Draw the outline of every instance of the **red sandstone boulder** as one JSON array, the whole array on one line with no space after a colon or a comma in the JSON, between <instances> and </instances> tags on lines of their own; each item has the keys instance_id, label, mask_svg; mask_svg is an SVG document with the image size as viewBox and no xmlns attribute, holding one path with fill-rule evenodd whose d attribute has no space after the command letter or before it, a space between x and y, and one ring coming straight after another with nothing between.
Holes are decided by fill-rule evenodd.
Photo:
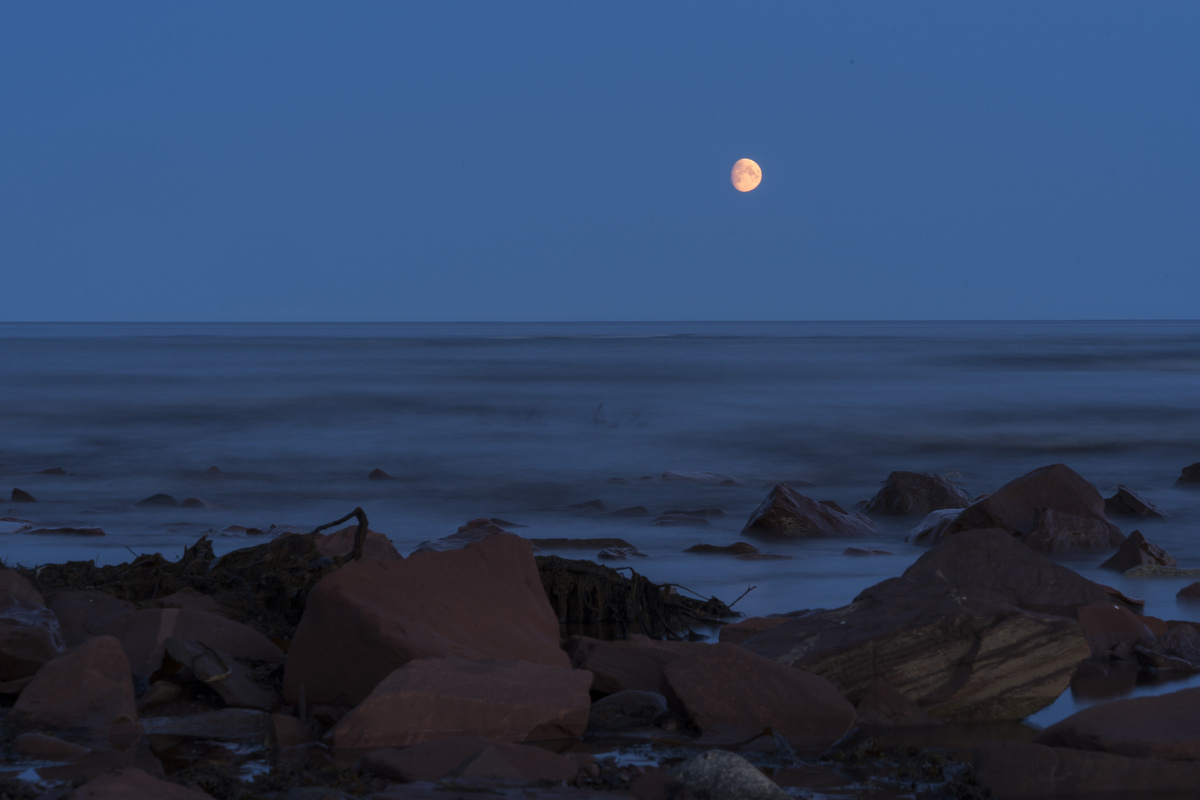
<instances>
[{"instance_id":1,"label":"red sandstone boulder","mask_svg":"<svg viewBox=\"0 0 1200 800\"><path fill-rule=\"evenodd\" d=\"M211 613L189 609L140 609L124 617L110 619L108 632L119 638L128 658L134 675L147 678L162 665L165 641L170 637L194 640L229 656L281 663L285 659L282 651L261 633L245 625Z\"/></svg>"},{"instance_id":2,"label":"red sandstone boulder","mask_svg":"<svg viewBox=\"0 0 1200 800\"><path fill-rule=\"evenodd\" d=\"M1147 541L1141 532L1136 530L1125 539L1114 555L1100 565L1101 568L1121 572L1146 564L1175 567L1177 564L1176 560L1160 547Z\"/></svg>"},{"instance_id":3,"label":"red sandstone boulder","mask_svg":"<svg viewBox=\"0 0 1200 800\"><path fill-rule=\"evenodd\" d=\"M354 750L387 747L403 747L428 741L466 736L479 736L515 742L579 737L586 730L592 675L586 671L520 661L471 661L455 658L417 658L386 677L366 699L340 720L330 733L333 748Z\"/></svg>"},{"instance_id":4,"label":"red sandstone boulder","mask_svg":"<svg viewBox=\"0 0 1200 800\"><path fill-rule=\"evenodd\" d=\"M1116 493L1111 497L1105 499L1105 513L1109 516L1124 516L1158 518L1166 519L1170 516L1165 513L1124 485L1118 485Z\"/></svg>"},{"instance_id":5,"label":"red sandstone boulder","mask_svg":"<svg viewBox=\"0 0 1200 800\"><path fill-rule=\"evenodd\" d=\"M66 645L57 617L45 605L41 596L27 579L12 570L0 568L0 684L31 677L46 663L63 651Z\"/></svg>"},{"instance_id":6,"label":"red sandstone boulder","mask_svg":"<svg viewBox=\"0 0 1200 800\"><path fill-rule=\"evenodd\" d=\"M924 516L935 510L966 508L971 502L970 496L942 476L928 473L919 473L899 470L891 472L885 484L863 508L865 514L900 516Z\"/></svg>"},{"instance_id":7,"label":"red sandstone boulder","mask_svg":"<svg viewBox=\"0 0 1200 800\"><path fill-rule=\"evenodd\" d=\"M868 518L860 514L847 514L825 503L816 501L804 496L786 484L777 484L756 510L742 531L742 535L771 538L797 538L857 536L876 532L876 527Z\"/></svg>"},{"instance_id":8,"label":"red sandstone boulder","mask_svg":"<svg viewBox=\"0 0 1200 800\"><path fill-rule=\"evenodd\" d=\"M936 724L940 721L926 712L911 699L902 694L884 680L877 680L861 693L856 706L857 725L865 727L884 728L896 728Z\"/></svg>"},{"instance_id":9,"label":"red sandstone boulder","mask_svg":"<svg viewBox=\"0 0 1200 800\"><path fill-rule=\"evenodd\" d=\"M670 689L703 735L702 742L728 744L743 742L763 733L768 728L785 737L795 750L821 752L839 739L854 725L855 710L829 681L800 669L769 660L732 644L704 644L663 667L663 674Z\"/></svg>"},{"instance_id":10,"label":"red sandstone boulder","mask_svg":"<svg viewBox=\"0 0 1200 800\"><path fill-rule=\"evenodd\" d=\"M1076 620L1039 611L1058 609L1072 614L1078 605L1108 597L1105 589L1031 551L1003 531L972 531L953 537L921 558L901 576L865 589L850 606L792 619L751 639L742 645L751 651L827 678L853 703L880 679L929 713L942 720L1020 719L1050 703L1066 688L1078 664L1092 652Z\"/></svg>"},{"instance_id":11,"label":"red sandstone boulder","mask_svg":"<svg viewBox=\"0 0 1200 800\"><path fill-rule=\"evenodd\" d=\"M1157 758L1133 758L1105 753L1021 742L995 742L982 745L975 750L974 763L979 780L999 800L1014 798L1111 797L1184 797L1192 795L1200 784L1200 764L1170 761Z\"/></svg>"},{"instance_id":12,"label":"red sandstone boulder","mask_svg":"<svg viewBox=\"0 0 1200 800\"><path fill-rule=\"evenodd\" d=\"M641 690L661 692L665 689L663 670L665 665L689 653L697 647L696 643L654 640L636 633L626 640L602 640L581 636L573 636L564 647L574 667L590 671L595 677L592 689L598 694L612 694L627 690Z\"/></svg>"},{"instance_id":13,"label":"red sandstone boulder","mask_svg":"<svg viewBox=\"0 0 1200 800\"><path fill-rule=\"evenodd\" d=\"M505 778L523 781L550 781L556 783L574 781L579 771L575 761L540 747L480 737L458 737L444 740L426 742L402 749L384 748L367 753L359 762L356 768L374 773L388 779L402 782L435 781L457 777Z\"/></svg>"},{"instance_id":14,"label":"red sandstone boulder","mask_svg":"<svg viewBox=\"0 0 1200 800\"><path fill-rule=\"evenodd\" d=\"M1043 730L1034 741L1040 744L1084 750L1093 750L1127 756L1160 758L1176 761L1200 761L1200 687L1166 694L1118 700L1086 708Z\"/></svg>"},{"instance_id":15,"label":"red sandstone boulder","mask_svg":"<svg viewBox=\"0 0 1200 800\"><path fill-rule=\"evenodd\" d=\"M741 644L764 631L769 630L788 621L793 615L774 615L765 617L749 617L734 623L723 625L719 633L719 641L734 644Z\"/></svg>"},{"instance_id":16,"label":"red sandstone boulder","mask_svg":"<svg viewBox=\"0 0 1200 800\"><path fill-rule=\"evenodd\" d=\"M982 529L1003 529L1039 552L1062 553L1100 552L1118 547L1124 539L1119 529L1105 518L1104 501L1096 487L1063 464L1054 464L1030 472L1009 482L995 492L963 509L943 530L940 539L966 531Z\"/></svg>"},{"instance_id":17,"label":"red sandstone boulder","mask_svg":"<svg viewBox=\"0 0 1200 800\"><path fill-rule=\"evenodd\" d=\"M1147 624L1146 618L1134 613L1128 609L1109 602L1099 602L1078 607L1076 616L1095 657L1107 657L1115 647L1123 647L1126 651L1136 645L1141 644L1146 645L1154 643L1157 637Z\"/></svg>"},{"instance_id":18,"label":"red sandstone boulder","mask_svg":"<svg viewBox=\"0 0 1200 800\"><path fill-rule=\"evenodd\" d=\"M76 789L72 796L78 800L130 800L134 798L141 800L213 800L210 794L157 778L140 769L130 767L108 772L94 778Z\"/></svg>"},{"instance_id":19,"label":"red sandstone boulder","mask_svg":"<svg viewBox=\"0 0 1200 800\"><path fill-rule=\"evenodd\" d=\"M353 550L357 526L352 525L332 533L314 535L314 545L321 554L328 557L349 556ZM368 530L365 540L363 554L364 558L379 559L401 559L401 554L395 548L385 534Z\"/></svg>"},{"instance_id":20,"label":"red sandstone boulder","mask_svg":"<svg viewBox=\"0 0 1200 800\"><path fill-rule=\"evenodd\" d=\"M127 617L137 609L133 603L116 598L107 593L96 590L67 590L56 592L48 597L47 604L59 620L67 646L73 647L96 635L111 633L115 619Z\"/></svg>"},{"instance_id":21,"label":"red sandstone boulder","mask_svg":"<svg viewBox=\"0 0 1200 800\"><path fill-rule=\"evenodd\" d=\"M139 732L132 680L129 663L119 642L111 636L97 636L65 652L44 665L33 680L22 692L13 708L11 719L22 726L56 729L84 729L94 736L120 741L131 741Z\"/></svg>"},{"instance_id":22,"label":"red sandstone boulder","mask_svg":"<svg viewBox=\"0 0 1200 800\"><path fill-rule=\"evenodd\" d=\"M568 658L559 647L559 627L540 580L529 542L513 535L496 535L454 551L418 553L402 560L361 560L345 566L319 581L310 594L302 620L290 647L284 677L285 699L296 704L303 686L307 703L352 705L362 702L385 677L415 658L517 659L556 666L569 666Z\"/></svg>"},{"instance_id":23,"label":"red sandstone boulder","mask_svg":"<svg viewBox=\"0 0 1200 800\"><path fill-rule=\"evenodd\" d=\"M650 728L667 713L667 702L665 696L656 691L630 689L607 695L592 703L589 712L588 730L594 732L606 732Z\"/></svg>"}]
</instances>

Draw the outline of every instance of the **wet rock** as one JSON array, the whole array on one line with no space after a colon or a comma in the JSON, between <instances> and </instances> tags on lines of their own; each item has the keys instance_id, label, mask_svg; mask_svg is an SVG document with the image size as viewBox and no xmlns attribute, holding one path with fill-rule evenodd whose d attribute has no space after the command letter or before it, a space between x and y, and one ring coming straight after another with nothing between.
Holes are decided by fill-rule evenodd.
<instances>
[{"instance_id":1,"label":"wet rock","mask_svg":"<svg viewBox=\"0 0 1200 800\"><path fill-rule=\"evenodd\" d=\"M25 578L11 570L0 568L0 684L31 677L45 664L62 652L66 645L57 617L44 604L41 596Z\"/></svg>"},{"instance_id":2,"label":"wet rock","mask_svg":"<svg viewBox=\"0 0 1200 800\"><path fill-rule=\"evenodd\" d=\"M222 612L220 605L209 595L202 594L189 587L161 598L156 602L163 607L184 608L218 614Z\"/></svg>"},{"instance_id":3,"label":"wet rock","mask_svg":"<svg viewBox=\"0 0 1200 800\"><path fill-rule=\"evenodd\" d=\"M637 551L636 546L623 539L614 537L599 537L597 538L538 538L529 540L534 547L544 550L598 550L608 548L614 548L629 551Z\"/></svg>"},{"instance_id":4,"label":"wet rock","mask_svg":"<svg viewBox=\"0 0 1200 800\"><path fill-rule=\"evenodd\" d=\"M891 472L885 484L864 507L864 513L883 516L923 516L940 509L962 509L971 504L971 497L945 478L937 474L902 471Z\"/></svg>"},{"instance_id":5,"label":"wet rock","mask_svg":"<svg viewBox=\"0 0 1200 800\"><path fill-rule=\"evenodd\" d=\"M1154 564L1142 564L1125 571L1124 576L1132 578L1193 578L1200 577L1200 568L1184 568L1158 565Z\"/></svg>"},{"instance_id":6,"label":"wet rock","mask_svg":"<svg viewBox=\"0 0 1200 800\"><path fill-rule=\"evenodd\" d=\"M588 730L596 732L611 732L652 727L667 711L667 701L663 694L657 691L630 689L610 694L598 700L591 705L588 724Z\"/></svg>"},{"instance_id":7,"label":"wet rock","mask_svg":"<svg viewBox=\"0 0 1200 800\"><path fill-rule=\"evenodd\" d=\"M36 474L59 476L67 476L69 473L61 467L53 467L38 471Z\"/></svg>"},{"instance_id":8,"label":"wet rock","mask_svg":"<svg viewBox=\"0 0 1200 800\"><path fill-rule=\"evenodd\" d=\"M356 767L399 782L438 781L450 778L493 777L525 781L547 781L556 783L573 781L578 773L578 765L570 759L539 747L479 737L458 737L450 739L426 742L402 749L384 748L365 754Z\"/></svg>"},{"instance_id":9,"label":"wet rock","mask_svg":"<svg viewBox=\"0 0 1200 800\"><path fill-rule=\"evenodd\" d=\"M1193 674L1200 671L1200 666L1188 660L1179 658L1150 647L1138 645L1133 647L1133 655L1141 668L1152 670L1157 673L1176 673L1180 675Z\"/></svg>"},{"instance_id":10,"label":"wet rock","mask_svg":"<svg viewBox=\"0 0 1200 800\"><path fill-rule=\"evenodd\" d=\"M821 752L842 737L855 723L855 710L829 681L811 673L764 658L734 644L700 644L681 657L664 665L663 674L667 684L701 732L705 743L735 744L746 741L770 729L787 739L790 746L797 751Z\"/></svg>"},{"instance_id":11,"label":"wet rock","mask_svg":"<svg viewBox=\"0 0 1200 800\"><path fill-rule=\"evenodd\" d=\"M703 508L692 510L669 510L664 512L664 516L683 516L696 517L708 519L723 518L727 516L725 512L718 508Z\"/></svg>"},{"instance_id":12,"label":"wet rock","mask_svg":"<svg viewBox=\"0 0 1200 800\"><path fill-rule=\"evenodd\" d=\"M166 735L229 741L252 739L265 740L272 728L272 714L260 710L227 708L218 710L172 716L154 716L144 718L142 722L144 732L149 735Z\"/></svg>"},{"instance_id":13,"label":"wet rock","mask_svg":"<svg viewBox=\"0 0 1200 800\"><path fill-rule=\"evenodd\" d=\"M691 546L683 552L690 553L709 555L737 555L756 554L760 552L758 548L747 542L736 542L732 544L723 546L707 544L699 544Z\"/></svg>"},{"instance_id":14,"label":"wet rock","mask_svg":"<svg viewBox=\"0 0 1200 800\"><path fill-rule=\"evenodd\" d=\"M564 559L556 556L538 556L536 561L544 592L558 620L563 637L580 634L607 639L623 638L635 633L659 637L688 635L692 624L713 624L739 615L715 597L703 601L678 594L669 586L658 586L631 569L627 577L611 568L588 561Z\"/></svg>"},{"instance_id":15,"label":"wet rock","mask_svg":"<svg viewBox=\"0 0 1200 800\"><path fill-rule=\"evenodd\" d=\"M846 514L806 497L785 484L779 484L773 488L767 497L755 511L741 533L745 536L788 538L835 537L866 535L876 531L875 524L861 514Z\"/></svg>"},{"instance_id":16,"label":"wet rock","mask_svg":"<svg viewBox=\"0 0 1200 800\"><path fill-rule=\"evenodd\" d=\"M368 479L374 481L385 481L396 480L395 478L383 470L378 468L376 468L368 473Z\"/></svg>"},{"instance_id":17,"label":"wet rock","mask_svg":"<svg viewBox=\"0 0 1200 800\"><path fill-rule=\"evenodd\" d=\"M479 736L515 742L579 737L586 730L592 675L586 671L520 661L470 661L461 659L418 658L389 674L363 701L338 722L329 735L335 749L372 749L384 747L403 747L428 741L466 736Z\"/></svg>"},{"instance_id":18,"label":"wet rock","mask_svg":"<svg viewBox=\"0 0 1200 800\"><path fill-rule=\"evenodd\" d=\"M930 545L940 540L948 527L953 523L960 513L960 509L944 509L930 512L905 537L906 542L923 545Z\"/></svg>"},{"instance_id":19,"label":"wet rock","mask_svg":"<svg viewBox=\"0 0 1200 800\"><path fill-rule=\"evenodd\" d=\"M105 531L101 528L93 526L81 527L34 528L24 531L32 535L64 535L87 536L106 536Z\"/></svg>"},{"instance_id":20,"label":"wet rock","mask_svg":"<svg viewBox=\"0 0 1200 800\"><path fill-rule=\"evenodd\" d=\"M793 555L756 553L734 556L739 560L757 561L760 560L793 560Z\"/></svg>"},{"instance_id":21,"label":"wet rock","mask_svg":"<svg viewBox=\"0 0 1200 800\"><path fill-rule=\"evenodd\" d=\"M1147 564L1152 565L1173 567L1177 566L1176 560L1160 547L1147 541L1140 531L1135 530L1125 540L1114 555L1101 564L1101 568L1120 572L1124 572L1135 567Z\"/></svg>"},{"instance_id":22,"label":"wet rock","mask_svg":"<svg viewBox=\"0 0 1200 800\"><path fill-rule=\"evenodd\" d=\"M228 707L272 711L281 705L281 698L274 692L258 684L254 678L253 670L245 664L198 641L169 636L164 643L163 667L157 671L156 676L171 677L176 680L194 680L206 685L217 693Z\"/></svg>"},{"instance_id":23,"label":"wet rock","mask_svg":"<svg viewBox=\"0 0 1200 800\"><path fill-rule=\"evenodd\" d=\"M1086 708L1043 730L1035 739L1038 744L1104 752L1139 758L1148 757L1179 761L1200 761L1200 688L1181 690L1167 694L1118 700Z\"/></svg>"},{"instance_id":24,"label":"wet rock","mask_svg":"<svg viewBox=\"0 0 1200 800\"><path fill-rule=\"evenodd\" d=\"M325 577L311 592L303 617L290 646L284 677L284 694L289 703L296 704L302 684L309 704L358 704L387 676L416 657L451 657L486 659L518 658L541 664L566 666L569 662L559 647L558 624L539 579L529 542L513 535L495 535L455 551L416 553L404 560L364 560L351 563Z\"/></svg>"},{"instance_id":25,"label":"wet rock","mask_svg":"<svg viewBox=\"0 0 1200 800\"><path fill-rule=\"evenodd\" d=\"M1176 595L1177 600L1191 603L1200 602L1200 580L1187 585L1178 591Z\"/></svg>"},{"instance_id":26,"label":"wet rock","mask_svg":"<svg viewBox=\"0 0 1200 800\"><path fill-rule=\"evenodd\" d=\"M843 551L842 555L856 557L878 556L895 555L889 551L867 548L850 547Z\"/></svg>"},{"instance_id":27,"label":"wet rock","mask_svg":"<svg viewBox=\"0 0 1200 800\"><path fill-rule=\"evenodd\" d=\"M18 698L9 719L22 727L77 730L82 729L91 735L116 741L131 742L140 732L129 663L119 642L111 636L97 636L59 655L44 665Z\"/></svg>"},{"instance_id":28,"label":"wet rock","mask_svg":"<svg viewBox=\"0 0 1200 800\"><path fill-rule=\"evenodd\" d=\"M741 644L758 634L782 624L790 619L790 615L774 615L763 617L750 617L740 621L722 626L719 635L719 641L734 644Z\"/></svg>"},{"instance_id":29,"label":"wet rock","mask_svg":"<svg viewBox=\"0 0 1200 800\"><path fill-rule=\"evenodd\" d=\"M949 539L918 560L903 575L866 589L847 607L792 619L747 641L743 646L761 655L808 670L831 681L853 703L878 680L883 680L930 714L942 720L1020 719L1050 703L1066 688L1077 665L1091 653L1083 633L1075 619L1040 612L1056 610L1070 614L1081 604L1111 598L1105 589L1029 550L1003 531L970 531Z\"/></svg>"},{"instance_id":30,"label":"wet rock","mask_svg":"<svg viewBox=\"0 0 1200 800\"><path fill-rule=\"evenodd\" d=\"M90 748L41 733L31 732L26 732L15 737L12 744L15 751L29 758L44 760L64 761L88 752Z\"/></svg>"},{"instance_id":31,"label":"wet rock","mask_svg":"<svg viewBox=\"0 0 1200 800\"><path fill-rule=\"evenodd\" d=\"M72 796L78 800L127 800L131 798L143 798L147 800L212 800L212 796L204 792L154 777L139 768L127 767L99 775L76 789Z\"/></svg>"},{"instance_id":32,"label":"wet rock","mask_svg":"<svg viewBox=\"0 0 1200 800\"><path fill-rule=\"evenodd\" d=\"M610 513L610 516L624 518L637 518L649 516L649 510L644 506L634 506L616 510Z\"/></svg>"},{"instance_id":33,"label":"wet rock","mask_svg":"<svg viewBox=\"0 0 1200 800\"><path fill-rule=\"evenodd\" d=\"M630 547L608 547L604 548L598 552L597 557L600 560L626 560L632 557L646 557L646 555L637 550L636 547L628 546Z\"/></svg>"},{"instance_id":34,"label":"wet rock","mask_svg":"<svg viewBox=\"0 0 1200 800\"><path fill-rule=\"evenodd\" d=\"M150 506L173 507L178 505L176 499L171 495L163 493L158 493L140 500L135 504L139 506Z\"/></svg>"},{"instance_id":35,"label":"wet rock","mask_svg":"<svg viewBox=\"0 0 1200 800\"><path fill-rule=\"evenodd\" d=\"M1200 763L1186 763L1153 758L1135 758L1098 752L1020 742L993 742L976 747L973 759L979 782L1002 800L1010 798L1089 797L1182 797L1190 795L1200 783Z\"/></svg>"},{"instance_id":36,"label":"wet rock","mask_svg":"<svg viewBox=\"0 0 1200 800\"><path fill-rule=\"evenodd\" d=\"M187 497L179 505L183 508L195 508L211 510L216 508L216 506L198 497Z\"/></svg>"},{"instance_id":37,"label":"wet rock","mask_svg":"<svg viewBox=\"0 0 1200 800\"><path fill-rule=\"evenodd\" d=\"M1063 464L1052 464L1032 471L1007 483L995 492L963 509L943 531L942 537L954 536L964 531L986 529L1003 529L1035 550L1052 553L1074 553L1101 552L1119 547L1124 538L1119 529L1105 518L1104 501L1095 486Z\"/></svg>"},{"instance_id":38,"label":"wet rock","mask_svg":"<svg viewBox=\"0 0 1200 800\"><path fill-rule=\"evenodd\" d=\"M630 482L626 478L620 477L610 477L606 482L610 484L617 485L626 485Z\"/></svg>"},{"instance_id":39,"label":"wet rock","mask_svg":"<svg viewBox=\"0 0 1200 800\"><path fill-rule=\"evenodd\" d=\"M682 657L700 645L688 642L660 641L636 634L624 640L608 641L582 636L571 637L564 646L573 666L590 672L594 675L593 692L609 695L629 690L663 692L666 687L663 676L663 668L669 663Z\"/></svg>"},{"instance_id":40,"label":"wet rock","mask_svg":"<svg viewBox=\"0 0 1200 800\"><path fill-rule=\"evenodd\" d=\"M742 485L730 477L717 473L698 471L663 471L662 480L666 482L682 482L715 486L737 486Z\"/></svg>"},{"instance_id":41,"label":"wet rock","mask_svg":"<svg viewBox=\"0 0 1200 800\"><path fill-rule=\"evenodd\" d=\"M1115 494L1111 497L1105 499L1105 513L1109 516L1120 516L1143 517L1167 519L1169 515L1161 511L1151 503L1123 485L1119 485Z\"/></svg>"},{"instance_id":42,"label":"wet rock","mask_svg":"<svg viewBox=\"0 0 1200 800\"><path fill-rule=\"evenodd\" d=\"M1194 487L1200 485L1200 462L1182 468L1180 477L1175 482L1175 486Z\"/></svg>"},{"instance_id":43,"label":"wet rock","mask_svg":"<svg viewBox=\"0 0 1200 800\"><path fill-rule=\"evenodd\" d=\"M1195 624L1191 623L1173 624L1166 633L1159 635L1154 645L1155 649L1177 658L1183 659L1193 664L1200 665L1200 632Z\"/></svg>"},{"instance_id":44,"label":"wet rock","mask_svg":"<svg viewBox=\"0 0 1200 800\"><path fill-rule=\"evenodd\" d=\"M721 750L710 750L686 761L670 770L670 774L692 795L709 800L788 800L789 795L760 771L739 755Z\"/></svg>"},{"instance_id":45,"label":"wet rock","mask_svg":"<svg viewBox=\"0 0 1200 800\"><path fill-rule=\"evenodd\" d=\"M604 503L599 499L587 501L567 506L567 509L587 513L593 513L605 511Z\"/></svg>"},{"instance_id":46,"label":"wet rock","mask_svg":"<svg viewBox=\"0 0 1200 800\"><path fill-rule=\"evenodd\" d=\"M936 724L940 721L925 711L910 698L902 694L884 680L876 680L859 698L856 708L857 723L861 726L886 728L920 726Z\"/></svg>"},{"instance_id":47,"label":"wet rock","mask_svg":"<svg viewBox=\"0 0 1200 800\"><path fill-rule=\"evenodd\" d=\"M36 503L37 501L33 495L25 491L18 488L13 488L11 492L10 501L14 503Z\"/></svg>"},{"instance_id":48,"label":"wet rock","mask_svg":"<svg viewBox=\"0 0 1200 800\"><path fill-rule=\"evenodd\" d=\"M1155 643L1156 636L1147 625L1145 618L1127 609L1108 602L1098 602L1079 607L1076 616L1094 656L1107 657L1113 649L1122 646L1127 649L1139 644Z\"/></svg>"},{"instance_id":49,"label":"wet rock","mask_svg":"<svg viewBox=\"0 0 1200 800\"><path fill-rule=\"evenodd\" d=\"M218 615L196 610L167 608L137 610L125 617L110 618L105 628L105 632L118 637L128 657L134 675L147 678L162 666L166 641L171 637L198 641L215 650L233 657L278 663L285 659L282 651L262 634L247 626Z\"/></svg>"},{"instance_id":50,"label":"wet rock","mask_svg":"<svg viewBox=\"0 0 1200 800\"><path fill-rule=\"evenodd\" d=\"M224 473L217 466L213 465L208 468L205 472L205 477L212 478L221 477Z\"/></svg>"},{"instance_id":51,"label":"wet rock","mask_svg":"<svg viewBox=\"0 0 1200 800\"><path fill-rule=\"evenodd\" d=\"M710 524L706 518L683 515L666 515L664 514L654 519L650 524L662 527L708 527Z\"/></svg>"}]
</instances>

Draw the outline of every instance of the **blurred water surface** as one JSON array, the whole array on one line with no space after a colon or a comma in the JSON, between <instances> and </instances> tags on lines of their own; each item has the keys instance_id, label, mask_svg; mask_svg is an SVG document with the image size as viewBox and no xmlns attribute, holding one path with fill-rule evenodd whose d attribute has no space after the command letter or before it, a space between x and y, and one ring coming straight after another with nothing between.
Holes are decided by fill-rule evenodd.
<instances>
[{"instance_id":1,"label":"blurred water surface","mask_svg":"<svg viewBox=\"0 0 1200 800\"><path fill-rule=\"evenodd\" d=\"M1127 533L1137 527L1186 566L1200 566L1200 494L1172 487L1182 467L1200 460L1200 321L1106 322L447 324L0 324L0 498L17 486L35 495L38 504L3 504L4 513L49 527L99 525L106 537L0 535L0 556L25 565L85 557L111 564L153 550L172 557L209 530L220 553L253 542L243 534L218 533L230 525L316 527L360 505L402 552L484 515L530 526L518 532L535 537L621 536L650 556L632 564L650 577L730 600L756 586L736 607L751 614L842 605L867 586L899 573L923 551L902 541L914 521L884 521L878 535L852 542L823 540L769 545L792 561L743 561L681 554L692 543L729 544L775 481L806 481L805 493L849 507L870 497L894 468L947 474L973 494L988 492L1032 468L1066 462L1108 494L1123 482L1172 514L1172 520L1120 525ZM1078 558L1065 562L1085 574L1147 599L1147 612L1166 618L1200 618L1200 612L1174 601L1183 580L1136 581L1095 569L1101 558ZM704 528L652 527L648 519L572 513L568 506L595 498L609 510L641 505L654 514L673 509L720 508L728 514ZM709 471L733 477L736 487L662 481L664 470ZM157 492L201 498L215 508L144 508L135 502ZM840 555L849 543L890 551L892 555L858 559ZM393 481L367 481L375 467L395 476ZM57 466L70 475L39 474Z\"/></svg>"}]
</instances>

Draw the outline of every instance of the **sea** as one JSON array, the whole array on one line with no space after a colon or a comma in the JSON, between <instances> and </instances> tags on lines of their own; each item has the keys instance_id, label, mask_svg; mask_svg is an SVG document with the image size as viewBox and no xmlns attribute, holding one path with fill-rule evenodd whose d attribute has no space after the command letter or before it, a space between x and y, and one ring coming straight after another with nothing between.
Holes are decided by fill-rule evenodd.
<instances>
[{"instance_id":1,"label":"sea","mask_svg":"<svg viewBox=\"0 0 1200 800\"><path fill-rule=\"evenodd\" d=\"M1173 486L1182 468L1200 460L1200 321L957 322L65 324L0 323L0 559L28 566L82 558L113 564L153 551L173 559L203 535L221 554L282 531L313 529L360 507L403 554L478 517L502 519L523 537L623 538L644 555L610 563L704 597L717 596L748 616L841 606L869 585L899 574L925 551L904 539L919 520L878 518L879 533L859 538L754 543L783 560L748 560L683 553L693 544L730 545L773 486L782 481L849 509L873 496L893 469L940 473L976 496L1040 466L1065 462L1109 496L1123 483L1172 516L1165 520L1116 520L1126 534L1137 529L1185 566L1200 567L1200 492ZM1146 600L1146 613L1167 619L1200 619L1200 609L1174 598L1187 579L1135 579L1099 569L1103 555L1061 558L1069 568ZM683 527L653 524L663 512L718 508L724 515ZM1093 700L1069 693L1031 722L1044 725ZM12 532L30 522L41 528L101 528L104 536ZM157 493L202 501L197 507L142 506L137 502ZM1138 684L1132 693L1168 691L1193 681ZM34 495L36 503L7 503L14 487ZM850 546L887 552L866 558L842 555ZM640 505L648 516L613 514ZM392 479L368 480L375 469Z\"/></svg>"}]
</instances>

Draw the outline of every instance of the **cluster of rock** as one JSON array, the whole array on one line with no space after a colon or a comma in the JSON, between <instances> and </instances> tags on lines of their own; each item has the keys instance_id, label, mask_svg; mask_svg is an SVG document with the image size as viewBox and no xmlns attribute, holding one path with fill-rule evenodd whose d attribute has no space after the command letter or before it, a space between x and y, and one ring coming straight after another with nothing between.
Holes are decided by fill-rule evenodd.
<instances>
[{"instance_id":1,"label":"cluster of rock","mask_svg":"<svg viewBox=\"0 0 1200 800\"><path fill-rule=\"evenodd\" d=\"M745 620L722 627L719 643L686 640L688 621L714 622L731 615L719 600L685 602L667 587L590 562L537 555L537 548L568 549L570 540L525 540L505 520L481 518L403 558L381 534L350 527L333 534L285 534L217 560L203 538L174 563L153 555L111 568L70 562L27 572L0 568L0 693L12 705L0 728L0 750L10 757L56 762L41 775L84 785L79 796L153 796L198 800L211 794L168 780L146 737L267 741L275 765L323 760L355 769L379 797L408 797L395 784L456 779L503 779L569 786L557 797L581 797L600 780L601 766L572 740L654 730L695 754L674 768L623 777L636 797L783 798L786 792L730 749L788 761L819 756L854 730L1021 719L1055 701L1075 678L1116 674L1126 667L1181 673L1200 671L1200 625L1146 616L1139 601L1054 563L1046 554L1115 550L1110 569L1174 563L1137 531L1126 538L1106 515L1161 513L1124 487L1110 500L1066 466L1051 464L974 501L941 476L896 472L859 514L805 496L787 483L774 487L743 532L756 538L856 536L876 530L870 516L945 513L937 528L913 537L932 548L900 575L866 589L847 606ZM1133 785L1147 792L1175 790L1200 778L1200 689L1091 707L1041 732L1034 743L986 743L973 756L981 781L1000 797L1086 793ZM580 547L638 555L627 541L575 540ZM745 546L696 548L698 553L752 556Z\"/></svg>"}]
</instances>

